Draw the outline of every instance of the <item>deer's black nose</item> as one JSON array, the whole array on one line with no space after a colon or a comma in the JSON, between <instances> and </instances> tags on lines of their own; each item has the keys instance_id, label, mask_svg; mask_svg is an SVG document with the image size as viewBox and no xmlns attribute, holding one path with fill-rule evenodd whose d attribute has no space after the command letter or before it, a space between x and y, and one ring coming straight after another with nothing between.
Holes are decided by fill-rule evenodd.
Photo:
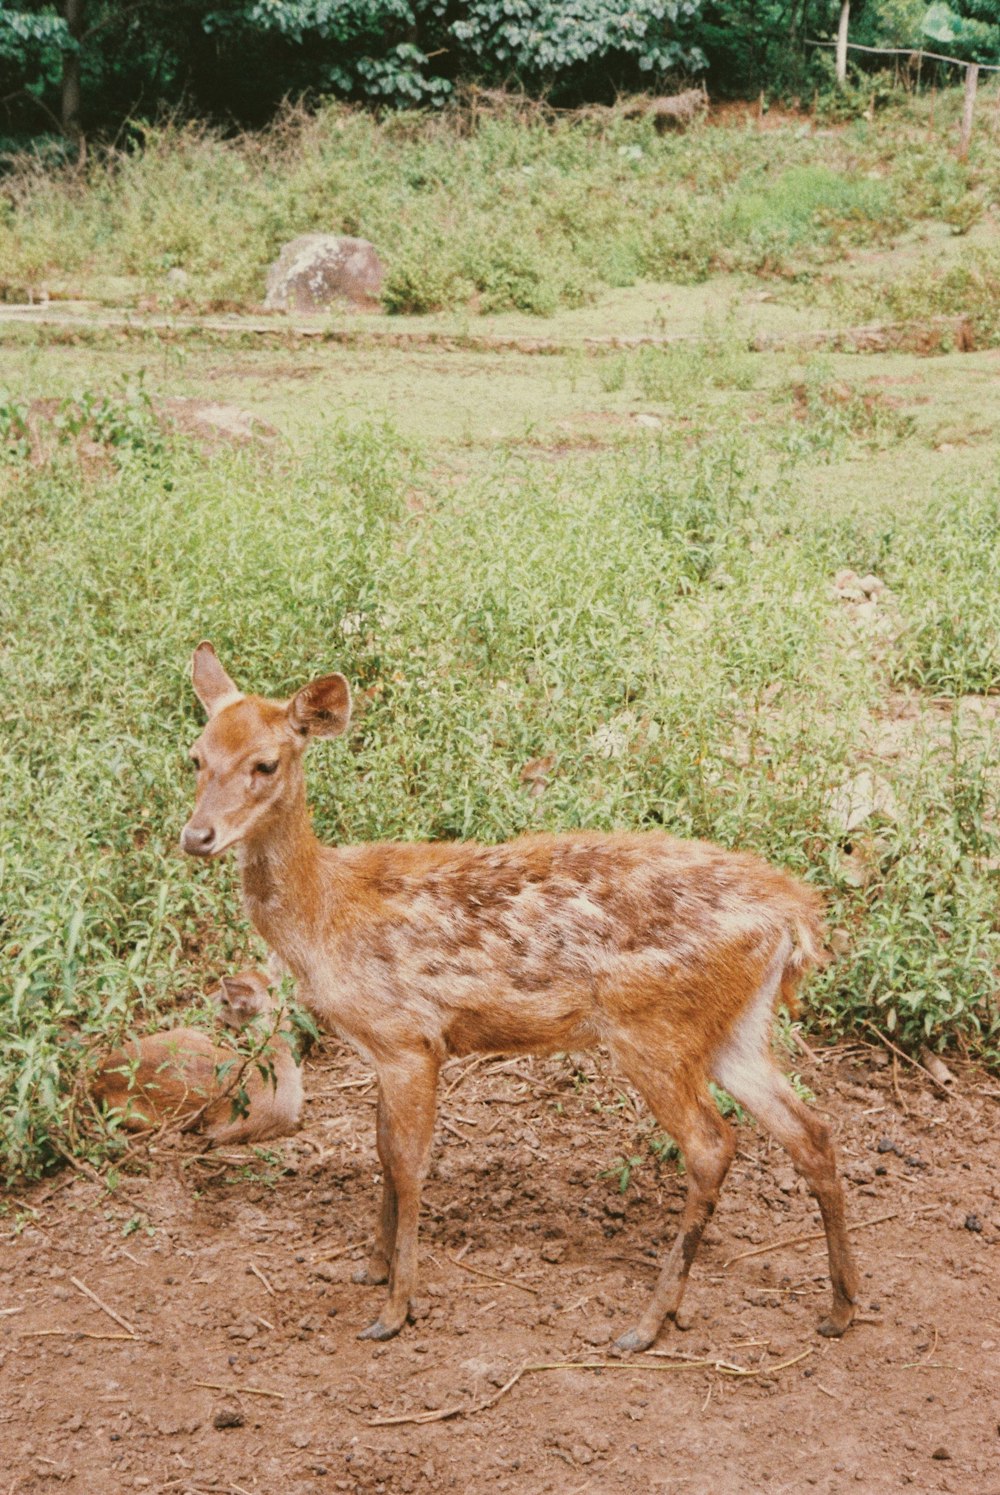
<instances>
[{"instance_id":1,"label":"deer's black nose","mask_svg":"<svg viewBox=\"0 0 1000 1495\"><path fill-rule=\"evenodd\" d=\"M207 855L211 852L215 842L215 830L211 827L195 827L189 823L184 828L181 838L181 844L184 851L194 855Z\"/></svg>"}]
</instances>

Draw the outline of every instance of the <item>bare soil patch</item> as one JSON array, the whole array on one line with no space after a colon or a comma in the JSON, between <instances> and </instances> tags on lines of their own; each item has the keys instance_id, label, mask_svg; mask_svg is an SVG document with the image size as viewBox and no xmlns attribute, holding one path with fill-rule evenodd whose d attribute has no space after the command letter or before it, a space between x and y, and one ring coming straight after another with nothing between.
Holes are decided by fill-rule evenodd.
<instances>
[{"instance_id":1,"label":"bare soil patch","mask_svg":"<svg viewBox=\"0 0 1000 1495\"><path fill-rule=\"evenodd\" d=\"M678 1329L668 1328L653 1353L596 1370L575 1367L529 1371L489 1409L478 1411L524 1366L607 1361L611 1339L639 1314L676 1221L685 1185L671 1164L657 1165L646 1144L651 1122L613 1075L559 1061L463 1061L446 1071L435 1158L422 1217L422 1287L411 1325L391 1344L359 1343L355 1334L376 1316L382 1290L353 1284L378 1200L373 1084L362 1063L333 1043L309 1063L307 1128L269 1155L246 1150L196 1156L193 1142L159 1145L149 1157L149 1175L127 1174L114 1196L84 1172L41 1184L12 1202L25 1224L0 1242L0 1486L6 1495L53 1490L178 1492L645 1491L713 1492L895 1490L1000 1493L1000 1181L1000 1089L970 1068L947 1097L873 1048L823 1052L801 1069L836 1129L864 1286L858 1322L840 1343L815 1334L829 1294L823 1241L816 1212L783 1153L746 1127L718 1214L705 1237ZM631 1156L642 1158L624 1196L608 1168ZM381 1426L380 1419L448 1412L457 1417ZM756 1373L743 1378L715 1367L718 1360Z\"/></svg>"}]
</instances>

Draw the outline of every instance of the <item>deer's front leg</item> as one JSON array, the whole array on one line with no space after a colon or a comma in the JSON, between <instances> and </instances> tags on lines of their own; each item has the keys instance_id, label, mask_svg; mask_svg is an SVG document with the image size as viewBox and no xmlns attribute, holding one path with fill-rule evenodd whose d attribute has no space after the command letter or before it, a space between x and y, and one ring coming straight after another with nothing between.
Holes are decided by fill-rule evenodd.
<instances>
[{"instance_id":1,"label":"deer's front leg","mask_svg":"<svg viewBox=\"0 0 1000 1495\"><path fill-rule=\"evenodd\" d=\"M411 1056L379 1069L379 1152L385 1174L385 1192L383 1196L382 1232L386 1226L385 1202L390 1180L395 1200L393 1242L384 1241L388 1254L389 1297L376 1321L358 1337L382 1340L393 1337L404 1326L416 1281L418 1217L421 1188L427 1169L434 1125L438 1063L429 1056Z\"/></svg>"},{"instance_id":2,"label":"deer's front leg","mask_svg":"<svg viewBox=\"0 0 1000 1495\"><path fill-rule=\"evenodd\" d=\"M373 1249L367 1263L353 1274L353 1281L372 1285L386 1283L389 1279L390 1266L396 1239L398 1212L396 1189L393 1177L386 1104L380 1089L377 1113L377 1149L382 1171L382 1200Z\"/></svg>"}]
</instances>

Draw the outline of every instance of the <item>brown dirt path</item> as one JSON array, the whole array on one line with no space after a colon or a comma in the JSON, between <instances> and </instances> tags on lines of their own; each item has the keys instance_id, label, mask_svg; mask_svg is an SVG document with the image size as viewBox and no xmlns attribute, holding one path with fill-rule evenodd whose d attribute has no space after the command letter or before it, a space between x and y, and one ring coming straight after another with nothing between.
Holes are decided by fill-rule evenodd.
<instances>
[{"instance_id":1,"label":"brown dirt path","mask_svg":"<svg viewBox=\"0 0 1000 1495\"><path fill-rule=\"evenodd\" d=\"M488 1410L439 1422L378 1426L377 1418L478 1406L525 1364L606 1359L611 1338L639 1311L654 1278L653 1250L671 1237L684 1183L644 1145L649 1122L611 1075L564 1062L490 1061L451 1067L424 1210L422 1291L413 1325L387 1346L358 1342L355 1334L376 1315L380 1290L353 1284L377 1197L371 1081L359 1061L332 1044L309 1064L307 1128L268 1159L238 1151L196 1161L192 1141L157 1148L149 1176L127 1175L114 1197L88 1176L64 1176L8 1201L23 1225L0 1236L0 1495L28 1495L65 1486L84 1495L144 1490L160 1495L317 1495L321 1492L669 1492L673 1495L910 1490L1000 1495L1000 1089L972 1070L960 1074L957 1093L939 1098L918 1075L899 1074L897 1099L881 1052L861 1048L822 1056L802 1072L836 1126L854 1223L891 1216L855 1234L864 1281L859 1322L842 1342L825 1342L814 1333L828 1294L823 1244L814 1240L735 1260L756 1245L814 1232L817 1216L782 1154L749 1126L691 1281L686 1332L668 1327L653 1355L597 1372L578 1368L529 1372ZM644 1157L625 1196L601 1170L631 1155ZM761 1373L740 1379L689 1360L726 1361ZM75 1285L76 1277L135 1331L134 1339Z\"/></svg>"}]
</instances>

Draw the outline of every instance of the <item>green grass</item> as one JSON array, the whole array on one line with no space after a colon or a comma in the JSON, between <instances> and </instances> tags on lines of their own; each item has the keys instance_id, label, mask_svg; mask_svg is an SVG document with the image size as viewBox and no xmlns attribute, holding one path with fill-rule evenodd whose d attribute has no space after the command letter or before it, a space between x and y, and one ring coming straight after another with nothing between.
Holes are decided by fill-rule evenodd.
<instances>
[{"instance_id":1,"label":"green grass","mask_svg":"<svg viewBox=\"0 0 1000 1495\"><path fill-rule=\"evenodd\" d=\"M955 162L951 135L959 101L956 91L938 99L934 117L919 100L886 120L821 129L796 117L760 136L750 120L705 125L682 137L657 137L650 122L613 113L552 123L487 117L398 115L382 122L332 104L312 116L294 110L263 135L225 139L195 125L147 129L140 147L96 155L84 172L58 172L27 156L9 158L0 191L0 295L15 300L33 289L119 302L153 298L162 306L243 307L262 301L265 269L288 238L313 230L363 235L374 242L386 260L385 309L410 315L443 308L488 314L512 309L542 316L586 303L605 289L628 287L640 280L696 282L721 271L809 280L856 248L888 244L914 223L946 223L963 232L987 211L1000 179L1000 150L987 128L979 131L969 164ZM177 267L189 277L180 289L166 278Z\"/></svg>"},{"instance_id":2,"label":"green grass","mask_svg":"<svg viewBox=\"0 0 1000 1495\"><path fill-rule=\"evenodd\" d=\"M757 850L821 885L852 952L811 985L811 1011L831 1034L872 1019L902 1038L997 1058L996 753L990 712L975 727L934 707L902 756L873 745L893 683L949 699L996 690L1000 603L995 584L1000 486L994 461L984 477L918 486L904 505L876 486L860 496L819 486L849 471L859 443L893 470L921 461L927 439L904 417L883 422L837 367L811 359L797 375L748 379L742 356L701 351L628 356L620 375L688 408L688 424L633 434L593 454L542 462L531 444L466 448L464 481L452 482L447 442L404 440L390 424L320 422L298 446L211 454L161 433L137 384L80 393L53 411L49 460L37 466L12 422L0 485L5 521L0 551L3 842L0 854L0 1146L8 1171L36 1168L58 1148L108 1149L71 1083L86 1045L101 1036L161 1025L253 946L239 915L232 865L196 866L176 850L191 791L184 750L200 726L185 667L193 643L210 636L242 683L275 694L333 666L347 672L363 707L348 744L313 751L310 786L320 832L333 839L511 836L531 828L655 826ZM870 637L830 595L830 578L844 565L880 573L893 590L891 627ZM863 760L894 786L900 815L846 835L831 806ZM587 367L566 359L560 376L580 400L601 394L610 368L600 357ZM546 756L554 761L541 796L520 778L525 763Z\"/></svg>"}]
</instances>

